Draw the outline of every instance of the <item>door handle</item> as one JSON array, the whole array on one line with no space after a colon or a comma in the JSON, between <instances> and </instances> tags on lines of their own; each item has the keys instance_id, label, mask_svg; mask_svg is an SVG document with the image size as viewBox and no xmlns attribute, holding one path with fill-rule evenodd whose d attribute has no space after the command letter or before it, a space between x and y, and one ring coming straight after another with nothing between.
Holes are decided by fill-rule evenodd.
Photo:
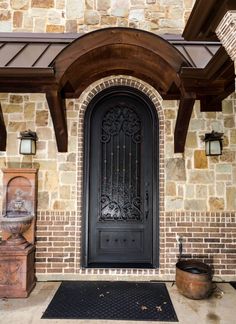
<instances>
[{"instance_id":1,"label":"door handle","mask_svg":"<svg viewBox=\"0 0 236 324\"><path fill-rule=\"evenodd\" d=\"M145 192L145 202L144 211L146 220L148 219L149 211L149 196L148 189L146 189Z\"/></svg>"}]
</instances>

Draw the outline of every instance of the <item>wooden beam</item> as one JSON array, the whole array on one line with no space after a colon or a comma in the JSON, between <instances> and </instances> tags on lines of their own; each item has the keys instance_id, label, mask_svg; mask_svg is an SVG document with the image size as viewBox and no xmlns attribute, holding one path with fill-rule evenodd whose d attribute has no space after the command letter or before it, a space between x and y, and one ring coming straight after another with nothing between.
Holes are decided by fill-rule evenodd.
<instances>
[{"instance_id":1,"label":"wooden beam","mask_svg":"<svg viewBox=\"0 0 236 324\"><path fill-rule=\"evenodd\" d=\"M183 37L187 40L193 40L197 41L202 40L217 40L217 37L215 33L216 28L227 11L236 9L236 0L206 0L208 1L202 0L196 0L195 4L183 32Z\"/></svg>"},{"instance_id":2,"label":"wooden beam","mask_svg":"<svg viewBox=\"0 0 236 324\"><path fill-rule=\"evenodd\" d=\"M209 1L196 0L196 1L190 15L183 32L183 37L187 40L194 40L199 39L203 32L202 30L205 23L207 21L210 14L212 10L213 6L217 4L217 0L207 0Z\"/></svg>"},{"instance_id":3,"label":"wooden beam","mask_svg":"<svg viewBox=\"0 0 236 324\"><path fill-rule=\"evenodd\" d=\"M174 138L174 152L177 153L183 153L184 151L185 145L188 129L189 124L193 108L195 100L195 94L191 93L181 94L181 100L180 98L178 113L175 127Z\"/></svg>"},{"instance_id":4,"label":"wooden beam","mask_svg":"<svg viewBox=\"0 0 236 324\"><path fill-rule=\"evenodd\" d=\"M213 112L211 111L217 112L215 111L221 112L222 110L222 100L217 96L204 96L204 97L200 99L200 111L203 112Z\"/></svg>"},{"instance_id":5,"label":"wooden beam","mask_svg":"<svg viewBox=\"0 0 236 324\"><path fill-rule=\"evenodd\" d=\"M0 151L6 151L6 144L7 134L5 125L2 111L1 107L1 103L0 106Z\"/></svg>"},{"instance_id":6,"label":"wooden beam","mask_svg":"<svg viewBox=\"0 0 236 324\"><path fill-rule=\"evenodd\" d=\"M33 68L35 67L29 68L16 68L0 67L0 92L5 92L28 93L39 93L43 92L44 93L49 89L55 88L57 85L54 75L54 71L53 68Z\"/></svg>"},{"instance_id":7,"label":"wooden beam","mask_svg":"<svg viewBox=\"0 0 236 324\"><path fill-rule=\"evenodd\" d=\"M68 148L68 135L67 128L66 115L65 100L61 98L61 97L60 93L56 90L51 90L46 92L46 96L50 111L51 116L53 123L55 134L57 144L58 152L67 152Z\"/></svg>"}]
</instances>

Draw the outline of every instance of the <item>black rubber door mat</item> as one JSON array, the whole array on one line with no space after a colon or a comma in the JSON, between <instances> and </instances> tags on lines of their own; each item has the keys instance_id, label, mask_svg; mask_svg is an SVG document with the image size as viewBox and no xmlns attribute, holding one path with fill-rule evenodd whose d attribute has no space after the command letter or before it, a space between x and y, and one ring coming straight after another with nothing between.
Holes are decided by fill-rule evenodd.
<instances>
[{"instance_id":1,"label":"black rubber door mat","mask_svg":"<svg viewBox=\"0 0 236 324\"><path fill-rule=\"evenodd\" d=\"M73 281L62 282L51 302L41 318L48 319L101 319L124 320L142 320L163 321L178 322L178 320L169 295L166 287L164 283L117 282Z\"/></svg>"}]
</instances>

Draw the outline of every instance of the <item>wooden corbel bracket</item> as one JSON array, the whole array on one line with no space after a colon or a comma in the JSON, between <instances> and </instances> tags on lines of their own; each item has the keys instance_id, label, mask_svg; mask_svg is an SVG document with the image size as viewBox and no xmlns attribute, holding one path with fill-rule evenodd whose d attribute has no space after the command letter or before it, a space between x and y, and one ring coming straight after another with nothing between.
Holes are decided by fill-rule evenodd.
<instances>
[{"instance_id":1,"label":"wooden corbel bracket","mask_svg":"<svg viewBox=\"0 0 236 324\"><path fill-rule=\"evenodd\" d=\"M68 134L67 129L66 112L65 101L66 100L61 97L61 93L57 89L49 90L46 92L46 96L49 107L50 112L53 123L55 134L57 144L58 152L67 152L68 148Z\"/></svg>"},{"instance_id":2,"label":"wooden corbel bracket","mask_svg":"<svg viewBox=\"0 0 236 324\"><path fill-rule=\"evenodd\" d=\"M196 97L196 94L191 92L187 92L183 89L181 89L181 96L180 98L178 111L174 135L174 153L183 153L185 148L185 144L188 130L189 124L193 109Z\"/></svg>"}]
</instances>

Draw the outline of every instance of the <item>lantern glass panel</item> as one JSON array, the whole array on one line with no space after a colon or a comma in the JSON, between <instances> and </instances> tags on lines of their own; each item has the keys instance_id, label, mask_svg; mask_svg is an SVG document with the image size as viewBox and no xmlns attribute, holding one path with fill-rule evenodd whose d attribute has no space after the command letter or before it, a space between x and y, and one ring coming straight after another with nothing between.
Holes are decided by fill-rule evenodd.
<instances>
[{"instance_id":1,"label":"lantern glass panel","mask_svg":"<svg viewBox=\"0 0 236 324\"><path fill-rule=\"evenodd\" d=\"M219 140L214 140L216 141L210 141L206 142L206 155L221 155L221 144Z\"/></svg>"},{"instance_id":2,"label":"lantern glass panel","mask_svg":"<svg viewBox=\"0 0 236 324\"><path fill-rule=\"evenodd\" d=\"M30 154L28 155L32 154L35 154L36 152L36 148L35 141L31 139L26 138L22 138L24 139L21 139L20 148L20 154L26 154L24 155Z\"/></svg>"}]
</instances>

